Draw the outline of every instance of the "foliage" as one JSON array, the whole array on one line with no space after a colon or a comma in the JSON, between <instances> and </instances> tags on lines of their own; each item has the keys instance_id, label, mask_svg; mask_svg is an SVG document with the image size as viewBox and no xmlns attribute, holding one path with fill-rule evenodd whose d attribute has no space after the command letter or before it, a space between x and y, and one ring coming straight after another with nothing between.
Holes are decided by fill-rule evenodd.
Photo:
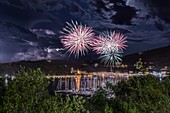
<instances>
[{"instance_id":1,"label":"foliage","mask_svg":"<svg viewBox=\"0 0 170 113\"><path fill-rule=\"evenodd\" d=\"M105 106L107 104L106 91L104 89L100 88L93 96L90 100L91 108L92 106L91 111L97 110L96 111L97 113L101 112L102 113L104 112Z\"/></svg>"},{"instance_id":2,"label":"foliage","mask_svg":"<svg viewBox=\"0 0 170 113\"><path fill-rule=\"evenodd\" d=\"M3 87L4 91L4 95L2 97L3 102L0 111L2 113L76 113L85 112L84 106L85 100L81 97L76 96L71 100L69 96L65 99L64 99L56 95L52 96L48 94L48 84L49 86L48 80L44 74L39 70L41 69L34 70L21 68L19 72L15 75L16 79L15 80L11 80L8 85Z\"/></svg>"},{"instance_id":3,"label":"foliage","mask_svg":"<svg viewBox=\"0 0 170 113\"><path fill-rule=\"evenodd\" d=\"M110 108L108 104L105 105L104 113L113 113L113 111L111 107Z\"/></svg>"},{"instance_id":4,"label":"foliage","mask_svg":"<svg viewBox=\"0 0 170 113\"><path fill-rule=\"evenodd\" d=\"M104 89L99 89L90 100L91 105L88 105L93 107L89 108L91 112L96 113L166 113L170 112L170 90L169 92L170 86L170 77L166 77L161 81L158 80L155 76L151 75L146 75L144 76L134 76L132 77L128 80L124 80L120 82L118 82L118 84L114 86L108 83L106 84L106 88ZM115 96L116 97L112 99L108 99L106 95L108 94L109 90L115 91L114 92Z\"/></svg>"},{"instance_id":5,"label":"foliage","mask_svg":"<svg viewBox=\"0 0 170 113\"><path fill-rule=\"evenodd\" d=\"M162 111L163 109L168 110L170 109L169 105L170 101L169 95L166 93L168 93L167 86L164 85L164 81L162 82L158 81L155 76L149 75L144 75L146 76L134 77L130 78L129 80L120 82L117 86L113 87L114 89L116 98L113 100L114 108L114 112L119 113L129 112L130 113L134 112L135 113L149 113Z\"/></svg>"},{"instance_id":6,"label":"foliage","mask_svg":"<svg viewBox=\"0 0 170 113\"><path fill-rule=\"evenodd\" d=\"M90 99L85 99L80 96L67 96L66 98L62 98L57 95L49 95L48 89L49 85L49 81L43 73L39 69L35 70L21 68L19 72L15 75L16 79L9 81L8 85L3 85L4 81L2 78L0 81L0 87L1 85L0 94L0 99L2 100L0 103L0 113L84 113L82 112L90 113L88 112L95 113L166 113L170 112L170 77L166 77L160 82L156 77L151 75L139 76L133 76L128 80L124 80L120 82L114 86L106 82L106 87L100 88L95 93ZM113 99L109 98L109 100L107 95L111 92L115 95Z\"/></svg>"},{"instance_id":7,"label":"foliage","mask_svg":"<svg viewBox=\"0 0 170 113\"><path fill-rule=\"evenodd\" d=\"M63 101L62 99L61 103L62 107L61 105L60 113L76 113L85 112L86 110L84 107L85 99L84 101L83 97L73 96L73 99L70 99L70 97L68 97Z\"/></svg>"},{"instance_id":8,"label":"foliage","mask_svg":"<svg viewBox=\"0 0 170 113\"><path fill-rule=\"evenodd\" d=\"M9 82L8 86L5 86L5 95L3 98L3 104L4 112L7 111L5 112L13 113L34 112L38 110L41 104L48 95L48 89L47 91L48 82L45 76L40 70L40 69L35 70L31 70L31 69L25 71L24 67L23 69L22 67L21 70L16 74L15 75L16 79Z\"/></svg>"},{"instance_id":9,"label":"foliage","mask_svg":"<svg viewBox=\"0 0 170 113\"><path fill-rule=\"evenodd\" d=\"M85 100L81 97L75 96L74 95L72 99L69 97L68 97L64 99L63 99L60 97L56 95L55 96L51 96L48 98L46 98L42 104L42 106L37 110L40 110L35 112L42 113L82 113L86 112L86 109L84 107Z\"/></svg>"},{"instance_id":10,"label":"foliage","mask_svg":"<svg viewBox=\"0 0 170 113\"><path fill-rule=\"evenodd\" d=\"M3 87L3 83L4 81L2 77L0 79L0 100L2 100L2 96L4 95L3 91L4 92L2 88ZM0 113L2 110L2 101L0 101ZM1 76L1 75L0 74L0 76Z\"/></svg>"}]
</instances>

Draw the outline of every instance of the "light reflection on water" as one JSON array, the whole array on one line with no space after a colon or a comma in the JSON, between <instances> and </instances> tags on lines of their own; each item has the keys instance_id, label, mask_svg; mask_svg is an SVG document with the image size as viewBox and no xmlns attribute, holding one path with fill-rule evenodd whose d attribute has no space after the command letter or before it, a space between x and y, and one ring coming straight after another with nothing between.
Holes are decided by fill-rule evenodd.
<instances>
[{"instance_id":1,"label":"light reflection on water","mask_svg":"<svg viewBox=\"0 0 170 113\"><path fill-rule=\"evenodd\" d=\"M128 76L113 75L111 74L109 75L84 75L68 76L63 76L65 75L58 77L56 75L54 82L55 80L55 86L54 86L56 91L59 92L80 92L78 93L83 92L92 92L96 91L98 87L105 87L105 83L108 82L114 85L118 83L117 82L122 80L124 79L128 79Z\"/></svg>"}]
</instances>

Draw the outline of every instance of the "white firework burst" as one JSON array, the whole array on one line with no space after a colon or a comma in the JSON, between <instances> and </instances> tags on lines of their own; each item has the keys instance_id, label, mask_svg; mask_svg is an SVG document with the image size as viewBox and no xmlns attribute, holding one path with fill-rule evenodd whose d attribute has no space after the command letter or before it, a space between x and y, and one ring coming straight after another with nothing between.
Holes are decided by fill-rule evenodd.
<instances>
[{"instance_id":1,"label":"white firework burst","mask_svg":"<svg viewBox=\"0 0 170 113\"><path fill-rule=\"evenodd\" d=\"M127 46L126 43L126 38L123 34L119 33L106 31L107 32L104 32L93 40L92 47L93 45L93 51L94 51L98 54L100 55L101 63L102 61L105 65L113 67L114 66L118 64L120 64L123 51Z\"/></svg>"},{"instance_id":2,"label":"white firework burst","mask_svg":"<svg viewBox=\"0 0 170 113\"><path fill-rule=\"evenodd\" d=\"M61 37L60 35L61 41L64 47L67 51L68 52L71 54L69 55L74 54L76 58L78 58L80 54L81 55L85 55L91 47L92 39L94 38L94 34L92 28L90 27L86 27L86 25L83 26L81 23L79 25L77 21L75 22L71 21L71 23L66 22L67 26L64 27L62 33L61 31L62 35Z\"/></svg>"}]
</instances>

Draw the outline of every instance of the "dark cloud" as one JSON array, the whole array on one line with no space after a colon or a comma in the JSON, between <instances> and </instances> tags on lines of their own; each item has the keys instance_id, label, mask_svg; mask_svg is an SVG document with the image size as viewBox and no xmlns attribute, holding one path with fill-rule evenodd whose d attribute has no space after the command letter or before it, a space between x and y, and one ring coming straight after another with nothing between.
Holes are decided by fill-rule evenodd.
<instances>
[{"instance_id":1,"label":"dark cloud","mask_svg":"<svg viewBox=\"0 0 170 113\"><path fill-rule=\"evenodd\" d=\"M164 46L170 44L170 9L169 11L170 3L169 1L163 2L160 0L118 0L1 0L0 3L0 62L16 61L21 60L29 60L54 59L58 59L65 58L67 56L63 50L59 51L62 46L60 42L59 36L59 32L65 24L66 21L75 20L94 28L95 33L98 34L103 31L108 30L115 30L118 32L123 32L128 38L128 47L124 54L127 54L135 52L154 48ZM91 57L94 55L90 53Z\"/></svg>"},{"instance_id":2,"label":"dark cloud","mask_svg":"<svg viewBox=\"0 0 170 113\"><path fill-rule=\"evenodd\" d=\"M170 1L155 0L152 0L148 1L144 0L147 4L147 2L151 5L149 6L155 8L152 10L153 14L153 15L158 16L165 21L165 22L170 23L170 10L169 9L170 5Z\"/></svg>"},{"instance_id":3,"label":"dark cloud","mask_svg":"<svg viewBox=\"0 0 170 113\"><path fill-rule=\"evenodd\" d=\"M136 9L133 7L128 6L125 4L126 2L122 0L106 1L102 0L104 1L100 0L95 0L95 3L93 3L93 6L96 7L95 11L101 14L101 17L102 15L105 19L105 14L102 13L107 13L113 11L115 11L115 15L113 12L110 18L111 19L113 23L118 24L132 25L131 24L131 19L136 16Z\"/></svg>"},{"instance_id":4,"label":"dark cloud","mask_svg":"<svg viewBox=\"0 0 170 113\"><path fill-rule=\"evenodd\" d=\"M134 18L136 16L136 12L135 8L129 6L123 7L125 6L115 6L115 10L117 13L113 16L111 18L113 23L118 24L132 25L131 21L133 17Z\"/></svg>"}]
</instances>

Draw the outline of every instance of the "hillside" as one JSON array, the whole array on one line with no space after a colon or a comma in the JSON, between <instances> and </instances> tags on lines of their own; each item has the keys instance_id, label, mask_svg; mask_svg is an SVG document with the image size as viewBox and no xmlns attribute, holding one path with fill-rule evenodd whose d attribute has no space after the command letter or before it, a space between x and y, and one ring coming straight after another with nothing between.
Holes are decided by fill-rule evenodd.
<instances>
[{"instance_id":1,"label":"hillside","mask_svg":"<svg viewBox=\"0 0 170 113\"><path fill-rule=\"evenodd\" d=\"M7 74L5 73L13 74L11 73L16 73L20 66L22 66L28 68L36 69L37 68L41 68L41 69L46 75L51 74L49 75L58 74L66 74L70 73L72 66L74 69L78 69L90 72L93 71L108 71L111 69L107 67L106 67L101 64L100 64L98 60L92 61L71 60L52 60L51 62L45 61L47 60L43 60L41 61L24 61L9 63L0 64L0 73ZM134 63L140 58L144 59L143 60L143 62L152 62L152 65L159 66L166 66L164 65L170 66L170 54L169 49L170 51L170 46L168 46L166 47L160 48L148 51L146 51L139 53L132 54L124 57L123 60L123 64L128 64L129 68L128 70L131 70L133 66ZM126 71L124 68L123 71Z\"/></svg>"},{"instance_id":2,"label":"hillside","mask_svg":"<svg viewBox=\"0 0 170 113\"><path fill-rule=\"evenodd\" d=\"M142 52L129 55L124 57L123 59L123 63L128 64L130 65L135 63L139 58L142 58L143 60L143 62L151 62L155 65L162 66L166 65L170 66L170 45L165 47L164 47L151 50Z\"/></svg>"},{"instance_id":3,"label":"hillside","mask_svg":"<svg viewBox=\"0 0 170 113\"><path fill-rule=\"evenodd\" d=\"M28 68L36 69L39 68L43 71L42 72L46 74L46 75L65 74L69 74L71 71L72 66L74 70L80 69L81 70L89 72L94 71L109 71L110 68L106 67L105 67L102 65L95 66L95 62L97 62L98 61L80 61L76 60L72 61L71 60L67 61L61 60L52 60L51 62L45 61L47 60L44 60L40 61L23 61L10 63L0 64L0 73L7 74L5 73L13 74L11 73L16 73L20 67L21 66ZM96 63L98 64L100 63Z\"/></svg>"}]
</instances>

